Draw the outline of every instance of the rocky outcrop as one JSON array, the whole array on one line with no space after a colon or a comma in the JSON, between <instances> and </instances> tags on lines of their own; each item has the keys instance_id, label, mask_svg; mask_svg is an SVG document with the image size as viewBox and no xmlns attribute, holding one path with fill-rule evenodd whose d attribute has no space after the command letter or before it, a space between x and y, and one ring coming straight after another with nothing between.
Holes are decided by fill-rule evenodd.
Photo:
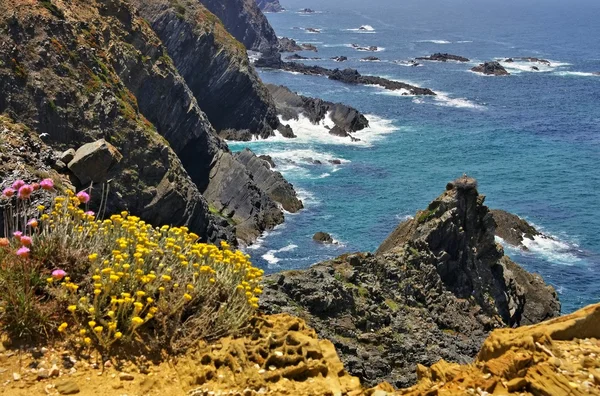
<instances>
[{"instance_id":1,"label":"rocky outcrop","mask_svg":"<svg viewBox=\"0 0 600 396\"><path fill-rule=\"evenodd\" d=\"M302 46L303 50L308 51L318 52L318 48L315 45L311 44L303 43Z\"/></svg>"},{"instance_id":2,"label":"rocky outcrop","mask_svg":"<svg viewBox=\"0 0 600 396\"><path fill-rule=\"evenodd\" d=\"M248 149L245 149L235 155L236 159L245 166L252 175L253 179L259 188L266 192L273 200L281 204L284 209L291 213L295 213L302 209L303 205L302 201L298 199L297 195L291 184L284 179L281 173L272 171L269 163L261 159Z\"/></svg>"},{"instance_id":3,"label":"rocky outcrop","mask_svg":"<svg viewBox=\"0 0 600 396\"><path fill-rule=\"evenodd\" d=\"M229 33L245 46L248 50L252 50L262 52L278 49L278 39L273 29L264 15L260 10L255 0L199 0L205 7L220 19Z\"/></svg>"},{"instance_id":4,"label":"rocky outcrop","mask_svg":"<svg viewBox=\"0 0 600 396\"><path fill-rule=\"evenodd\" d=\"M363 58L362 57L361 61L379 61L381 60L377 57L371 56Z\"/></svg>"},{"instance_id":5,"label":"rocky outcrop","mask_svg":"<svg viewBox=\"0 0 600 396\"><path fill-rule=\"evenodd\" d=\"M198 2L183 2L178 5L169 0L134 0L142 15L152 26L165 45L169 55L191 90L200 107L218 133L224 136L226 130L229 136L239 134L248 134L265 138L273 135L273 131L278 125L274 105L271 98L254 69L250 64L244 47L232 37L212 14Z\"/></svg>"},{"instance_id":6,"label":"rocky outcrop","mask_svg":"<svg viewBox=\"0 0 600 396\"><path fill-rule=\"evenodd\" d=\"M285 37L279 39L279 51L282 52L293 52L302 51L303 49L295 40Z\"/></svg>"},{"instance_id":7,"label":"rocky outcrop","mask_svg":"<svg viewBox=\"0 0 600 396\"><path fill-rule=\"evenodd\" d=\"M355 43L351 44L351 47L359 51L375 52L379 50L380 49L376 46L361 46L358 44Z\"/></svg>"},{"instance_id":8,"label":"rocky outcrop","mask_svg":"<svg viewBox=\"0 0 600 396\"><path fill-rule=\"evenodd\" d=\"M467 179L448 186L448 190L413 219L400 225L374 256L368 253L342 256L334 260L318 264L305 271L284 272L267 278L262 304L266 312L287 312L306 318L322 337L332 340L350 373L359 377L365 384L374 385L384 380L398 387L410 386L416 380L415 369L417 364L431 365L440 359L465 363L475 356L487 334L494 328L533 323L558 315L560 308L556 293L537 276L529 274L503 254L502 248L494 242L495 223L477 191L475 182Z\"/></svg>"},{"instance_id":9,"label":"rocky outcrop","mask_svg":"<svg viewBox=\"0 0 600 396\"><path fill-rule=\"evenodd\" d=\"M537 236L541 236L543 235L526 221L520 217L502 210L490 210L496 224L496 235L508 243L512 245L524 248L523 241L526 238L532 240Z\"/></svg>"},{"instance_id":10,"label":"rocky outcrop","mask_svg":"<svg viewBox=\"0 0 600 396\"><path fill-rule=\"evenodd\" d=\"M472 68L471 71L487 75L502 76L511 74L498 62L494 61L492 62L487 62L479 65Z\"/></svg>"},{"instance_id":11,"label":"rocky outcrop","mask_svg":"<svg viewBox=\"0 0 600 396\"><path fill-rule=\"evenodd\" d=\"M534 63L538 63L547 65L551 65L551 62L545 59L541 59L536 57L518 57L514 58L508 58L503 61L507 63L511 63L517 60L524 61Z\"/></svg>"},{"instance_id":12,"label":"rocky outcrop","mask_svg":"<svg viewBox=\"0 0 600 396\"><path fill-rule=\"evenodd\" d=\"M322 232L318 232L313 235L313 240L320 243L327 244L332 244L333 240L332 236L328 233Z\"/></svg>"},{"instance_id":13,"label":"rocky outcrop","mask_svg":"<svg viewBox=\"0 0 600 396\"><path fill-rule=\"evenodd\" d=\"M349 59L345 56L334 56L336 57L332 57L331 59L337 62L343 62L348 60Z\"/></svg>"},{"instance_id":14,"label":"rocky outcrop","mask_svg":"<svg viewBox=\"0 0 600 396\"><path fill-rule=\"evenodd\" d=\"M275 13L285 11L285 8L281 6L279 0L256 0L256 2L260 10L264 12L268 12Z\"/></svg>"},{"instance_id":15,"label":"rocky outcrop","mask_svg":"<svg viewBox=\"0 0 600 396\"><path fill-rule=\"evenodd\" d=\"M365 116L355 109L343 104L329 102L296 94L285 87L268 84L267 87L275 101L278 113L284 121L292 119L298 119L300 115L307 117L314 124L318 124L324 121L330 121L338 128L345 133L358 131L368 127L369 123Z\"/></svg>"},{"instance_id":16,"label":"rocky outcrop","mask_svg":"<svg viewBox=\"0 0 600 396\"><path fill-rule=\"evenodd\" d=\"M435 54L425 57L418 57L415 59L420 60L434 61L443 62L451 61L462 62L467 62L471 61L467 58L460 56L450 54L446 53L433 53Z\"/></svg>"}]
</instances>

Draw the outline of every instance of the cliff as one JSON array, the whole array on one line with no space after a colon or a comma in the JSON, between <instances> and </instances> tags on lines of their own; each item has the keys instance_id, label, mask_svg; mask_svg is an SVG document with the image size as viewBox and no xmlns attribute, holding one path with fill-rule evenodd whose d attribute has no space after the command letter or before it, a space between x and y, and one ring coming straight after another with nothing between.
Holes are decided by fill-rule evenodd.
<instances>
[{"instance_id":1,"label":"cliff","mask_svg":"<svg viewBox=\"0 0 600 396\"><path fill-rule=\"evenodd\" d=\"M165 0L134 0L141 14L152 26L162 41L179 72L185 80L202 110L218 133L233 130L264 138L271 136L279 123L276 117L274 103L249 61L244 46L229 34L219 19L198 2L181 2Z\"/></svg>"},{"instance_id":2,"label":"cliff","mask_svg":"<svg viewBox=\"0 0 600 396\"><path fill-rule=\"evenodd\" d=\"M304 271L293 271L272 275L267 278L261 306L269 313L285 312L302 317L323 337L332 340L348 371L372 387L383 380L399 388L411 385L416 381L415 364L430 365L441 359L462 363L469 362L476 354L486 336L495 328L538 322L558 315L560 307L556 294L539 276L530 274L509 259L494 241L495 224L470 178L466 183L449 184L448 190L432 203L426 211L418 212L414 220L401 224L375 254L363 253L342 256L334 260L318 264Z\"/></svg>"},{"instance_id":3,"label":"cliff","mask_svg":"<svg viewBox=\"0 0 600 396\"><path fill-rule=\"evenodd\" d=\"M0 113L6 113L11 121L45 137L44 142L52 151L61 151L101 139L111 144L123 159L96 183L110 181L109 211L126 209L153 223L185 224L207 240L230 239L233 225L238 238L248 242L283 221L283 213L276 202L254 183L251 173L236 160L225 144L217 137L213 127L184 79L179 73L161 40L129 4L119 0L61 3L1 0L4 12L0 18L0 88L4 94L0 97ZM242 63L227 61L230 71L220 77L236 79L235 74L244 75ZM223 181L236 182L235 191L217 184ZM74 178L75 187L86 187L85 183ZM60 172L72 179L72 173L63 167ZM99 189L91 206L99 205ZM194 57L203 58L203 53L194 53Z\"/></svg>"},{"instance_id":4,"label":"cliff","mask_svg":"<svg viewBox=\"0 0 600 396\"><path fill-rule=\"evenodd\" d=\"M257 0L256 2L260 10L264 12L275 12L273 13L285 11L285 8L282 7L279 1L280 0Z\"/></svg>"},{"instance_id":5,"label":"cliff","mask_svg":"<svg viewBox=\"0 0 600 396\"><path fill-rule=\"evenodd\" d=\"M200 0L201 3L221 20L226 28L232 36L245 45L248 50L263 52L278 49L278 41L277 36L264 15L260 10L255 0Z\"/></svg>"}]
</instances>

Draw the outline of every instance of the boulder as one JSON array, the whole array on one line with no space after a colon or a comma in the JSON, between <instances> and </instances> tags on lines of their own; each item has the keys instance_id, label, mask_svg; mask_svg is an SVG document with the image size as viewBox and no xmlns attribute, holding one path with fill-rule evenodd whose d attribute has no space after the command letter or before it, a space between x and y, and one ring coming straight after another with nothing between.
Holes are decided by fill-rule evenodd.
<instances>
[{"instance_id":1,"label":"boulder","mask_svg":"<svg viewBox=\"0 0 600 396\"><path fill-rule=\"evenodd\" d=\"M381 60L377 57L371 56L363 58L362 57L362 61L379 61Z\"/></svg>"},{"instance_id":2,"label":"boulder","mask_svg":"<svg viewBox=\"0 0 600 396\"><path fill-rule=\"evenodd\" d=\"M321 243L327 244L331 244L333 243L333 239L331 235L327 233L323 232L318 232L314 234L313 239L315 241Z\"/></svg>"},{"instance_id":3,"label":"boulder","mask_svg":"<svg viewBox=\"0 0 600 396\"><path fill-rule=\"evenodd\" d=\"M66 164L68 164L72 161L75 156L76 152L75 150L71 148L61 153L59 157L59 160Z\"/></svg>"},{"instance_id":4,"label":"boulder","mask_svg":"<svg viewBox=\"0 0 600 396\"><path fill-rule=\"evenodd\" d=\"M500 63L496 61L491 62L487 62L479 65L472 68L471 71L487 75L502 76L511 75Z\"/></svg>"},{"instance_id":5,"label":"boulder","mask_svg":"<svg viewBox=\"0 0 600 396\"><path fill-rule=\"evenodd\" d=\"M80 392L80 389L78 385L75 381L71 380L67 380L56 384L55 388L58 392L59 394L64 395L71 395L76 394Z\"/></svg>"},{"instance_id":6,"label":"boulder","mask_svg":"<svg viewBox=\"0 0 600 396\"><path fill-rule=\"evenodd\" d=\"M301 45L304 50L309 51L318 52L318 49L315 45L311 44L305 43Z\"/></svg>"},{"instance_id":7,"label":"boulder","mask_svg":"<svg viewBox=\"0 0 600 396\"><path fill-rule=\"evenodd\" d=\"M123 157L119 151L112 145L103 139L83 145L77 150L73 159L69 162L68 167L78 179L82 185L86 185L91 182L98 184L106 181L107 176L112 167L119 163Z\"/></svg>"},{"instance_id":8,"label":"boulder","mask_svg":"<svg viewBox=\"0 0 600 396\"><path fill-rule=\"evenodd\" d=\"M269 164L270 168L275 168L276 166L276 165L271 156L267 155L261 155L257 157L263 160L268 164Z\"/></svg>"},{"instance_id":9,"label":"boulder","mask_svg":"<svg viewBox=\"0 0 600 396\"><path fill-rule=\"evenodd\" d=\"M278 133L279 131L283 137L290 138L294 138L298 137L294 134L293 130L289 124L283 125L285 124L280 124L277 129Z\"/></svg>"},{"instance_id":10,"label":"boulder","mask_svg":"<svg viewBox=\"0 0 600 396\"><path fill-rule=\"evenodd\" d=\"M467 62L471 61L467 58L461 56L449 54L447 53L433 53L435 54L425 57L418 57L415 59L420 60L434 61L443 62L451 61L462 62Z\"/></svg>"},{"instance_id":11,"label":"boulder","mask_svg":"<svg viewBox=\"0 0 600 396\"><path fill-rule=\"evenodd\" d=\"M295 40L285 37L279 39L279 51L282 52L292 52L301 51L304 49L300 46L299 46Z\"/></svg>"}]
</instances>

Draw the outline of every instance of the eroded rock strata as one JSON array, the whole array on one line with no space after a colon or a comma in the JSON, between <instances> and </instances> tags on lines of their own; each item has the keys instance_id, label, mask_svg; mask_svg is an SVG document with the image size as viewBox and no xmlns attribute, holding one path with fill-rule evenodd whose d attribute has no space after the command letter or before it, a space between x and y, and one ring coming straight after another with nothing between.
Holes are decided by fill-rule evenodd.
<instances>
[{"instance_id":1,"label":"eroded rock strata","mask_svg":"<svg viewBox=\"0 0 600 396\"><path fill-rule=\"evenodd\" d=\"M463 363L469 362L476 354L488 333L495 328L534 323L559 315L560 307L555 291L537 275L529 274L503 254L502 248L494 242L495 223L471 178L449 185L447 191L431 203L425 211L418 212L414 219L401 224L381 246L375 255L368 253L341 256L334 260L318 264L304 271L285 272L268 277L262 304L267 312L287 312L304 318L316 329L320 336L332 340L350 373L359 377L365 384L374 385L385 380L397 387L407 387L416 381L415 368L417 364L430 365L441 359Z\"/></svg>"}]
</instances>

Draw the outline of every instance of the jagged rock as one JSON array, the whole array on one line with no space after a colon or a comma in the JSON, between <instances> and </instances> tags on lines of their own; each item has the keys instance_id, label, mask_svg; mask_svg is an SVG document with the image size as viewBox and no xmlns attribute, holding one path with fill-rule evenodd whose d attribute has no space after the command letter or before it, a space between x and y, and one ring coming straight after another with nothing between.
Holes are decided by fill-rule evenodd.
<instances>
[{"instance_id":1,"label":"jagged rock","mask_svg":"<svg viewBox=\"0 0 600 396\"><path fill-rule=\"evenodd\" d=\"M362 57L362 61L379 61L381 60L377 57L371 56L363 58Z\"/></svg>"},{"instance_id":2,"label":"jagged rock","mask_svg":"<svg viewBox=\"0 0 600 396\"><path fill-rule=\"evenodd\" d=\"M244 45L247 49L262 52L274 50L278 50L278 39L273 29L264 15L260 10L255 0L201 0L200 2L221 20L223 24L229 33Z\"/></svg>"},{"instance_id":3,"label":"jagged rock","mask_svg":"<svg viewBox=\"0 0 600 396\"><path fill-rule=\"evenodd\" d=\"M331 59L337 62L343 62L348 60L349 59L345 56L334 56L336 57L332 57Z\"/></svg>"},{"instance_id":4,"label":"jagged rock","mask_svg":"<svg viewBox=\"0 0 600 396\"><path fill-rule=\"evenodd\" d=\"M315 11L309 8L305 8L299 11L302 13L315 13Z\"/></svg>"},{"instance_id":5,"label":"jagged rock","mask_svg":"<svg viewBox=\"0 0 600 396\"><path fill-rule=\"evenodd\" d=\"M71 148L67 150L61 153L61 154L59 157L60 161L61 161L66 164L70 163L73 159L75 157L76 151L72 148Z\"/></svg>"},{"instance_id":6,"label":"jagged rock","mask_svg":"<svg viewBox=\"0 0 600 396\"><path fill-rule=\"evenodd\" d=\"M285 11L285 8L282 7L279 1L280 0L257 0L257 4L260 10L264 12L270 12L275 13Z\"/></svg>"},{"instance_id":7,"label":"jagged rock","mask_svg":"<svg viewBox=\"0 0 600 396\"><path fill-rule=\"evenodd\" d=\"M298 137L294 134L293 130L290 125L288 125L280 124L278 128L277 127L277 131L281 133L283 137L290 138L294 138Z\"/></svg>"},{"instance_id":8,"label":"jagged rock","mask_svg":"<svg viewBox=\"0 0 600 396\"><path fill-rule=\"evenodd\" d=\"M526 221L515 215L502 210L490 210L491 213L496 223L496 227L495 231L497 236L498 236L508 243L512 245L524 248L522 243L525 238L532 240L537 236L541 236L543 235Z\"/></svg>"},{"instance_id":9,"label":"jagged rock","mask_svg":"<svg viewBox=\"0 0 600 396\"><path fill-rule=\"evenodd\" d=\"M289 56L288 56L284 59L289 60L304 60L309 59L309 58L302 56L298 54L294 54Z\"/></svg>"},{"instance_id":10,"label":"jagged rock","mask_svg":"<svg viewBox=\"0 0 600 396\"><path fill-rule=\"evenodd\" d=\"M105 182L110 170L122 160L123 156L115 147L104 140L103 138L98 141L86 144L81 147L77 150L73 159L69 162L68 167L80 181L81 185L87 185L91 182L98 184Z\"/></svg>"},{"instance_id":11,"label":"jagged rock","mask_svg":"<svg viewBox=\"0 0 600 396\"><path fill-rule=\"evenodd\" d=\"M275 168L276 166L276 165L271 156L267 155L260 155L257 157L263 160L269 164L270 168Z\"/></svg>"},{"instance_id":12,"label":"jagged rock","mask_svg":"<svg viewBox=\"0 0 600 396\"><path fill-rule=\"evenodd\" d=\"M282 52L291 52L302 51L303 49L295 40L285 37L279 39L279 51Z\"/></svg>"},{"instance_id":13,"label":"jagged rock","mask_svg":"<svg viewBox=\"0 0 600 396\"><path fill-rule=\"evenodd\" d=\"M460 56L450 54L446 53L433 53L435 54L425 57L418 57L415 59L420 60L436 61L443 62L452 61L463 62L467 62L471 61L467 58Z\"/></svg>"},{"instance_id":14,"label":"jagged rock","mask_svg":"<svg viewBox=\"0 0 600 396\"><path fill-rule=\"evenodd\" d=\"M331 235L327 233L323 232L318 232L313 236L313 240L318 242L326 244L330 244L333 243L333 239Z\"/></svg>"},{"instance_id":15,"label":"jagged rock","mask_svg":"<svg viewBox=\"0 0 600 396\"><path fill-rule=\"evenodd\" d=\"M330 79L352 84L379 85L390 90L404 90L413 95L436 95L433 91L427 88L416 87L405 83L388 80L380 77L370 76L363 76L354 69L345 69L343 70L335 69L329 77Z\"/></svg>"},{"instance_id":16,"label":"jagged rock","mask_svg":"<svg viewBox=\"0 0 600 396\"><path fill-rule=\"evenodd\" d=\"M268 277L261 303L266 312L293 312L306 318L320 336L332 340L350 373L359 377L365 384L373 386L382 381L387 381L398 387L409 386L416 381L415 364L430 366L442 358L448 361L466 363L474 357L487 334L494 328L535 322L558 315L560 308L556 294L540 277L529 274L505 256L501 248L494 241L495 222L476 190L476 180L468 178L462 178L448 185L448 190L411 220L401 224L375 254L345 255L333 260L315 265L306 270L286 272Z\"/></svg>"},{"instance_id":17,"label":"jagged rock","mask_svg":"<svg viewBox=\"0 0 600 396\"><path fill-rule=\"evenodd\" d=\"M284 120L294 119L298 119L300 115L306 116L313 124L317 124L328 118L344 132L355 132L368 127L369 123L365 116L355 109L351 107L338 103L329 102L318 99L302 96L292 92L286 87L267 84L267 87L273 97L276 104L277 110Z\"/></svg>"},{"instance_id":18,"label":"jagged rock","mask_svg":"<svg viewBox=\"0 0 600 396\"><path fill-rule=\"evenodd\" d=\"M497 60L492 62L486 62L470 69L475 72L480 73L487 75L491 75L500 76L508 75L510 74Z\"/></svg>"},{"instance_id":19,"label":"jagged rock","mask_svg":"<svg viewBox=\"0 0 600 396\"><path fill-rule=\"evenodd\" d=\"M536 66L532 66L531 69L535 71L539 71L539 68Z\"/></svg>"},{"instance_id":20,"label":"jagged rock","mask_svg":"<svg viewBox=\"0 0 600 396\"><path fill-rule=\"evenodd\" d=\"M306 32L311 33L320 33L321 31L322 30L315 28L309 27L305 29Z\"/></svg>"},{"instance_id":21,"label":"jagged rock","mask_svg":"<svg viewBox=\"0 0 600 396\"><path fill-rule=\"evenodd\" d=\"M315 45L311 44L306 44L306 43L301 45L303 49L303 50L308 51L318 52L318 48Z\"/></svg>"},{"instance_id":22,"label":"jagged rock","mask_svg":"<svg viewBox=\"0 0 600 396\"><path fill-rule=\"evenodd\" d=\"M221 25L204 22L214 19L213 15L198 2L181 3L177 8L168 0L134 0L140 11L150 23L164 43L174 63L192 92L200 107L218 134L227 133L230 138L248 132L253 136L265 138L273 135L273 131L278 125L274 104L263 84L253 68L249 66L248 56L241 46ZM185 18L180 18L178 12L184 12ZM165 111L170 111L170 107L164 105ZM239 130L238 134L231 132Z\"/></svg>"},{"instance_id":23,"label":"jagged rock","mask_svg":"<svg viewBox=\"0 0 600 396\"><path fill-rule=\"evenodd\" d=\"M236 154L236 159L246 167L252 175L253 179L259 188L263 190L275 201L280 203L286 211L293 213L297 212L303 208L303 203L298 198L291 184L287 182L279 172L275 172L253 153L248 148Z\"/></svg>"}]
</instances>

